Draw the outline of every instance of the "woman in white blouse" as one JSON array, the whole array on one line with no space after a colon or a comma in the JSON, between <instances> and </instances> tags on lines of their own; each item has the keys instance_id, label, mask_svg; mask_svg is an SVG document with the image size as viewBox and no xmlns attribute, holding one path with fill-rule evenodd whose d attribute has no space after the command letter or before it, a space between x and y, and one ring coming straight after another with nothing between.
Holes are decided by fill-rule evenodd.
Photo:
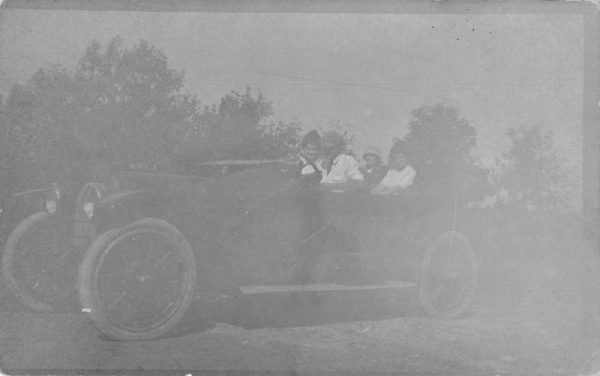
<instances>
[{"instance_id":1,"label":"woman in white blouse","mask_svg":"<svg viewBox=\"0 0 600 376\"><path fill-rule=\"evenodd\" d=\"M344 141L342 136L338 133L334 131L330 131L325 133L322 139L322 148L325 158L319 162L323 172L321 184L332 186L346 184L350 184L363 181L363 176L359 169L360 166L357 160L351 155L344 153Z\"/></svg>"},{"instance_id":2,"label":"woman in white blouse","mask_svg":"<svg viewBox=\"0 0 600 376\"><path fill-rule=\"evenodd\" d=\"M404 141L397 141L390 151L388 165L389 169L386 175L380 183L369 192L375 194L395 194L409 187L413 183L416 176L416 172L408 163L409 154L408 151L408 147Z\"/></svg>"}]
</instances>

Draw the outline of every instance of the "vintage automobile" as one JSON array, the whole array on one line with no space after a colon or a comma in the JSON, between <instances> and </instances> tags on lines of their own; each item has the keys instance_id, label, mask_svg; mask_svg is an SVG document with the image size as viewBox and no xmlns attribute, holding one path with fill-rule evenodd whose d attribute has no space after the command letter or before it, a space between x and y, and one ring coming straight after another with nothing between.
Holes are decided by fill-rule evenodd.
<instances>
[{"instance_id":1,"label":"vintage automobile","mask_svg":"<svg viewBox=\"0 0 600 376\"><path fill-rule=\"evenodd\" d=\"M14 193L9 192L5 189L0 196L0 236L3 247L10 233L22 219L43 209L45 199L49 192L56 190L57 186L54 182L47 185L40 185L40 187L29 189Z\"/></svg>"},{"instance_id":2,"label":"vintage automobile","mask_svg":"<svg viewBox=\"0 0 600 376\"><path fill-rule=\"evenodd\" d=\"M91 215L88 204L103 197L106 189L104 184L86 183L76 195L62 192L58 184L53 183L45 187L15 194L16 197L26 197L37 196L35 202L39 202L38 209L24 219L15 227L7 238L2 256L2 275L6 288L21 304L34 311L47 312L66 308L69 304L76 303L76 280L78 267L90 243L95 237L95 229L89 222Z\"/></svg>"},{"instance_id":3,"label":"vintage automobile","mask_svg":"<svg viewBox=\"0 0 600 376\"><path fill-rule=\"evenodd\" d=\"M98 235L90 244L79 267L77 286L81 308L103 334L118 340L146 340L162 336L177 324L195 298L202 307L204 293L221 292L226 295L283 293L314 294L324 292L414 288L424 309L432 317L451 319L466 314L473 303L478 277L478 257L467 235L460 230L459 220L463 215L452 194L442 198L415 191L392 196L376 196L352 187L312 187L299 183L294 164L277 161L238 164L234 161L213 163L213 167L223 170L224 174L201 177L126 171L115 172L116 190L77 203L87 208L87 219ZM230 174L222 168L226 166L238 166Z\"/></svg>"}]
</instances>

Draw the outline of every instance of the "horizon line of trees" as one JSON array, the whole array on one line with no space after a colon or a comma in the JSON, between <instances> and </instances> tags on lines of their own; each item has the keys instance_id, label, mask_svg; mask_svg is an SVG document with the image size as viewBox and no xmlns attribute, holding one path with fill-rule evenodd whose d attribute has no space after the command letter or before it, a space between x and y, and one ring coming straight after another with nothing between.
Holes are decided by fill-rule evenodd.
<instances>
[{"instance_id":1,"label":"horizon line of trees","mask_svg":"<svg viewBox=\"0 0 600 376\"><path fill-rule=\"evenodd\" d=\"M274 120L273 104L259 93L254 94L248 86L244 92L232 91L222 97L218 105L202 105L196 97L183 92L185 73L169 68L165 54L143 40L128 49L119 37L114 37L104 49L96 40L90 44L72 72L58 65L38 70L27 83L14 85L6 99L0 98L0 145L1 155L0 178L3 194L58 179L74 183L91 179L94 171L103 166L137 166L154 171L180 171L187 160L248 159L280 158L295 152L303 131L301 123ZM502 196L502 204L519 207L532 211L567 209L574 205L568 191L570 182L564 160L557 156L550 132L543 132L539 126L510 129L507 134L512 147L497 159L497 169L485 169L474 153L477 140L477 130L460 116L457 109L439 104L415 109L411 114L408 133L402 138L410 145L414 165L423 184L433 191L455 190L463 192L464 201L480 200L487 195ZM350 151L353 138L338 122L329 127L345 135Z\"/></svg>"}]
</instances>

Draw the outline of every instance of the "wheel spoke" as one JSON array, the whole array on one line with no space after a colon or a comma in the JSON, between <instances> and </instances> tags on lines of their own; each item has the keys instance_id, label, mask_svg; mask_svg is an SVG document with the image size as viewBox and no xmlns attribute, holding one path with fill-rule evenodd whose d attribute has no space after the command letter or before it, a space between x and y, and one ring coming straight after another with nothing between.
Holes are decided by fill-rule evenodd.
<instances>
[{"instance_id":1,"label":"wheel spoke","mask_svg":"<svg viewBox=\"0 0 600 376\"><path fill-rule=\"evenodd\" d=\"M421 300L428 312L434 316L447 317L455 317L466 309L470 301L477 273L470 244L463 235L453 232L441 234L434 242L428 253L424 263L422 288L420 294Z\"/></svg>"},{"instance_id":2,"label":"wheel spoke","mask_svg":"<svg viewBox=\"0 0 600 376\"><path fill-rule=\"evenodd\" d=\"M437 301L443 289L443 285L440 285L432 294L432 300Z\"/></svg>"},{"instance_id":3,"label":"wheel spoke","mask_svg":"<svg viewBox=\"0 0 600 376\"><path fill-rule=\"evenodd\" d=\"M109 310L123 298L127 293L127 291L123 291L118 297L108 304L107 309L108 310Z\"/></svg>"},{"instance_id":4,"label":"wheel spoke","mask_svg":"<svg viewBox=\"0 0 600 376\"><path fill-rule=\"evenodd\" d=\"M460 291L457 295L457 292L453 285L450 283L445 285L443 289L445 292L445 294L441 295L440 304L441 302L444 307L450 306L451 307L457 303L455 302L460 302L461 295ZM458 289L461 290L463 289Z\"/></svg>"},{"instance_id":5,"label":"wheel spoke","mask_svg":"<svg viewBox=\"0 0 600 376\"><path fill-rule=\"evenodd\" d=\"M144 260L140 263L145 266L146 265L151 264L150 262L152 259L152 257L157 250L161 250L161 248L157 246L158 244L157 242L153 242L152 244L151 242L149 249L146 253Z\"/></svg>"},{"instance_id":6,"label":"wheel spoke","mask_svg":"<svg viewBox=\"0 0 600 376\"><path fill-rule=\"evenodd\" d=\"M60 259L64 259L71 255L76 248L74 247L70 247L66 249L68 250L66 251L61 253Z\"/></svg>"},{"instance_id":7,"label":"wheel spoke","mask_svg":"<svg viewBox=\"0 0 600 376\"><path fill-rule=\"evenodd\" d=\"M181 274L184 270L180 256L169 239L151 230L124 237L114 245L103 261L103 270L107 270L99 275L100 279L98 283L101 298L105 303L105 309L110 312L110 316L115 325L137 331L149 326L153 326L169 317L177 307L183 293L185 284ZM111 291L121 291L117 294L111 293Z\"/></svg>"},{"instance_id":8,"label":"wheel spoke","mask_svg":"<svg viewBox=\"0 0 600 376\"><path fill-rule=\"evenodd\" d=\"M158 260L151 265L150 270L153 270L161 264L169 255L173 253L173 251L171 250L166 253Z\"/></svg>"},{"instance_id":9,"label":"wheel spoke","mask_svg":"<svg viewBox=\"0 0 600 376\"><path fill-rule=\"evenodd\" d=\"M39 273L35 274L31 279L32 282L35 282L36 286L39 284L39 280L43 274L47 274L46 270L44 269L42 269Z\"/></svg>"},{"instance_id":10,"label":"wheel spoke","mask_svg":"<svg viewBox=\"0 0 600 376\"><path fill-rule=\"evenodd\" d=\"M69 237L68 228L65 222L54 216L42 212L32 215L19 225L19 232L14 233L18 238L12 240L12 245L3 258L6 262L5 277L9 283L8 287L18 300L26 306L34 310L48 310L49 306L60 304L73 292L73 279L77 269L76 260L72 255L78 255L68 241Z\"/></svg>"}]
</instances>

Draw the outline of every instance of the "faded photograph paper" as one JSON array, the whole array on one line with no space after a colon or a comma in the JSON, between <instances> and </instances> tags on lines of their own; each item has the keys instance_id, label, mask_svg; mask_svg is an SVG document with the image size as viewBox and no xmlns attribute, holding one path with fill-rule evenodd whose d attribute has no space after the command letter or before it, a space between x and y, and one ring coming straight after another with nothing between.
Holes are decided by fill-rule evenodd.
<instances>
[{"instance_id":1,"label":"faded photograph paper","mask_svg":"<svg viewBox=\"0 0 600 376\"><path fill-rule=\"evenodd\" d=\"M591 3L533 2L289 2L43 1L5 1L0 18L0 247L2 256L0 286L0 369L7 374L120 373L327 373L596 375L600 374L598 220L598 124L600 105L598 63L598 8Z\"/></svg>"}]
</instances>

